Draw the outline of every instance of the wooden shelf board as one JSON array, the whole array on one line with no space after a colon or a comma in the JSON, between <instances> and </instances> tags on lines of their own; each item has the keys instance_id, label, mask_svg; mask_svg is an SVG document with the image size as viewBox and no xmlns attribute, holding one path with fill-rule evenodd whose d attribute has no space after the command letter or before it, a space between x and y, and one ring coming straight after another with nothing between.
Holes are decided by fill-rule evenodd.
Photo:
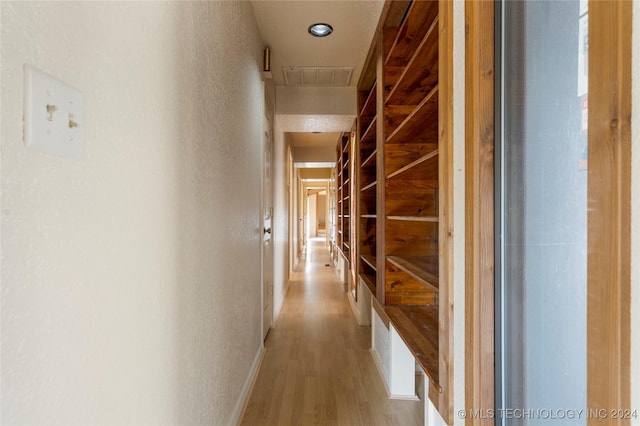
<instances>
[{"instance_id":1,"label":"wooden shelf board","mask_svg":"<svg viewBox=\"0 0 640 426\"><path fill-rule=\"evenodd\" d=\"M385 176L419 159L439 148L437 143L412 142L410 143L396 143L386 144L384 148L384 156Z\"/></svg>"},{"instance_id":2,"label":"wooden shelf board","mask_svg":"<svg viewBox=\"0 0 640 426\"><path fill-rule=\"evenodd\" d=\"M438 113L438 86L436 85L401 123L395 129L387 138L386 143L404 142L417 139L426 142L436 143L437 139Z\"/></svg>"},{"instance_id":3,"label":"wooden shelf board","mask_svg":"<svg viewBox=\"0 0 640 426\"><path fill-rule=\"evenodd\" d=\"M425 28L429 22L433 21L438 13L438 1L414 1L409 8L399 28L394 32L389 31L386 35L393 36L393 42L387 50L388 52L385 61L385 65L405 65L410 58L410 54L417 49L420 42L424 37Z\"/></svg>"},{"instance_id":4,"label":"wooden shelf board","mask_svg":"<svg viewBox=\"0 0 640 426\"><path fill-rule=\"evenodd\" d=\"M389 220L405 221L424 222L438 222L439 218L438 217L430 216L387 216L388 221Z\"/></svg>"},{"instance_id":5,"label":"wooden shelf board","mask_svg":"<svg viewBox=\"0 0 640 426\"><path fill-rule=\"evenodd\" d=\"M416 106L414 105L386 105L385 108L384 119L385 117L385 134L389 135L393 134L400 124L415 110Z\"/></svg>"},{"instance_id":6,"label":"wooden shelf board","mask_svg":"<svg viewBox=\"0 0 640 426\"><path fill-rule=\"evenodd\" d=\"M439 286L438 270L439 266L439 260L438 256L387 256L387 261L406 272L414 278L437 291Z\"/></svg>"},{"instance_id":7,"label":"wooden shelf board","mask_svg":"<svg viewBox=\"0 0 640 426\"><path fill-rule=\"evenodd\" d=\"M364 214L359 216L362 218L365 219L376 219L377 217L377 215L373 214Z\"/></svg>"},{"instance_id":8,"label":"wooden shelf board","mask_svg":"<svg viewBox=\"0 0 640 426\"><path fill-rule=\"evenodd\" d=\"M409 62L392 89L386 96L385 103L390 104L396 104L415 105L424 97L425 93L431 90L438 80L438 18L436 17Z\"/></svg>"},{"instance_id":9,"label":"wooden shelf board","mask_svg":"<svg viewBox=\"0 0 640 426\"><path fill-rule=\"evenodd\" d=\"M361 192L363 192L370 189L375 187L377 183L376 181L373 182L367 185L361 189Z\"/></svg>"},{"instance_id":10,"label":"wooden shelf board","mask_svg":"<svg viewBox=\"0 0 640 426\"><path fill-rule=\"evenodd\" d=\"M376 148L362 163L361 168L365 168L371 166L375 166L376 162L377 150Z\"/></svg>"},{"instance_id":11,"label":"wooden shelf board","mask_svg":"<svg viewBox=\"0 0 640 426\"><path fill-rule=\"evenodd\" d=\"M376 260L375 256L366 254L361 254L360 258L374 270L377 270L376 261Z\"/></svg>"},{"instance_id":12,"label":"wooden shelf board","mask_svg":"<svg viewBox=\"0 0 640 426\"><path fill-rule=\"evenodd\" d=\"M387 177L388 180L403 173L437 156L438 154L438 149L437 149L427 154L415 161L391 173Z\"/></svg>"},{"instance_id":13,"label":"wooden shelf board","mask_svg":"<svg viewBox=\"0 0 640 426\"><path fill-rule=\"evenodd\" d=\"M439 384L439 353L438 334L439 330L438 323L438 307L435 305L388 305L384 309L390 321L421 367L429 378L431 383L440 394L443 390Z\"/></svg>"},{"instance_id":14,"label":"wooden shelf board","mask_svg":"<svg viewBox=\"0 0 640 426\"><path fill-rule=\"evenodd\" d=\"M371 141L375 140L376 126L377 117L373 117L373 119L363 134L361 138L361 142Z\"/></svg>"},{"instance_id":15,"label":"wooden shelf board","mask_svg":"<svg viewBox=\"0 0 640 426\"><path fill-rule=\"evenodd\" d=\"M361 110L360 116L368 117L375 116L375 104L377 84L375 82L370 90L366 100L365 101Z\"/></svg>"}]
</instances>

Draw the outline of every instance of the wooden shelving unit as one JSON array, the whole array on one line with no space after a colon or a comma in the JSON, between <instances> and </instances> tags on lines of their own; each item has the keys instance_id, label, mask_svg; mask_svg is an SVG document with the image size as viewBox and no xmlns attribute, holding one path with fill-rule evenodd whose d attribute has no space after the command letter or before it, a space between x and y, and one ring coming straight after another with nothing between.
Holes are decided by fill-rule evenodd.
<instances>
[{"instance_id":1,"label":"wooden shelving unit","mask_svg":"<svg viewBox=\"0 0 640 426\"><path fill-rule=\"evenodd\" d=\"M336 204L335 208L336 226L336 244L337 250L342 251L343 237L342 217L343 195L343 163L341 139L337 142L336 151L335 181L336 189Z\"/></svg>"},{"instance_id":2,"label":"wooden shelving unit","mask_svg":"<svg viewBox=\"0 0 640 426\"><path fill-rule=\"evenodd\" d=\"M449 284L441 269L448 265L448 253L441 252L446 233L442 218L446 216L446 206L441 204L449 189L442 177L448 173L446 150L450 134L441 130L448 129L448 116L442 108L449 96L447 82L440 77L448 71L450 58L442 48L441 34L449 34L443 29L450 14L450 5L445 1L416 0L412 2L402 1L387 1L380 29L376 35L358 86L358 141L356 149L359 167L358 186L358 273L375 298L374 306L397 331L429 379L429 397L447 422L452 422L452 394L449 390L450 368L450 347L449 312L439 310L439 305L448 306L447 301Z\"/></svg>"},{"instance_id":3,"label":"wooden shelving unit","mask_svg":"<svg viewBox=\"0 0 640 426\"><path fill-rule=\"evenodd\" d=\"M359 85L358 96L358 113L357 127L358 143L356 156L359 162L358 184L356 185L358 196L358 233L357 274L370 290L372 294L376 295L377 279L377 262L376 258L377 242L377 215L378 211L377 194L377 164L378 146L377 135L380 124L377 118L377 98L378 86L376 80L376 68L375 55L370 55L370 60L366 66Z\"/></svg>"},{"instance_id":4,"label":"wooden shelving unit","mask_svg":"<svg viewBox=\"0 0 640 426\"><path fill-rule=\"evenodd\" d=\"M433 335L423 341L430 342L429 347L418 344L419 339L404 339L433 383L438 384L438 294L439 270L438 149L438 1L414 1L409 7L398 31L389 31L396 36L384 56L383 76L385 83L384 110L385 114L384 145L385 186L385 274L384 303L393 323L404 330L421 329L428 322L436 325L428 329Z\"/></svg>"},{"instance_id":5,"label":"wooden shelving unit","mask_svg":"<svg viewBox=\"0 0 640 426\"><path fill-rule=\"evenodd\" d=\"M331 173L331 177L329 181L329 189L328 198L329 214L327 224L327 231L329 236L331 257L334 262L336 261L338 247L336 238L337 232L337 223L336 225L337 217L336 200L337 196L336 185L336 169L334 168Z\"/></svg>"},{"instance_id":6,"label":"wooden shelving unit","mask_svg":"<svg viewBox=\"0 0 640 426\"><path fill-rule=\"evenodd\" d=\"M350 154L352 146L350 133L346 132L341 135L336 148L337 153L336 172L337 202L336 200L337 222L337 245L340 250L350 263L351 247L352 244L350 240L351 230L350 224L351 220L351 156Z\"/></svg>"}]
</instances>

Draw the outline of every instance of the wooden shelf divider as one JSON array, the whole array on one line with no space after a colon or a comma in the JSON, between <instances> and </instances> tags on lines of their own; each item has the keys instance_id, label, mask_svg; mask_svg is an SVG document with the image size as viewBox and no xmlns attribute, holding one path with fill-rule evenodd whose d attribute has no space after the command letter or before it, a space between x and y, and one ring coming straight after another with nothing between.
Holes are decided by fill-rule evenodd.
<instances>
[{"instance_id":1,"label":"wooden shelf divider","mask_svg":"<svg viewBox=\"0 0 640 426\"><path fill-rule=\"evenodd\" d=\"M419 222L439 222L439 218L434 216L387 216L388 221L389 220L402 221L407 221L412 222L410 221Z\"/></svg>"}]
</instances>

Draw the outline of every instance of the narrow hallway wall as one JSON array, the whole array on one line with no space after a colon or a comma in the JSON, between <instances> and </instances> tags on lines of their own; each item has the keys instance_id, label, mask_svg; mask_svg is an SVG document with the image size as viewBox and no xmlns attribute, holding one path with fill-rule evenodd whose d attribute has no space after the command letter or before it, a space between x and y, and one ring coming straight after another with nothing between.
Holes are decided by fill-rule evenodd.
<instances>
[{"instance_id":1,"label":"narrow hallway wall","mask_svg":"<svg viewBox=\"0 0 640 426\"><path fill-rule=\"evenodd\" d=\"M247 390L251 372L261 353L260 246L260 181L263 97L261 76L262 46L250 2L2 2L2 172L2 281L1 424L231 424L239 414L242 393ZM58 158L27 150L22 141L22 64L29 63L83 91L85 98L87 151L81 160Z\"/></svg>"},{"instance_id":2,"label":"narrow hallway wall","mask_svg":"<svg viewBox=\"0 0 640 426\"><path fill-rule=\"evenodd\" d=\"M275 118L273 178L274 182L274 227L273 231L274 249L274 290L273 294L274 324L277 319L282 307L288 287L289 271L289 233L290 229L289 218L290 207L289 203L290 191L288 179L289 175L287 157L288 149L290 145L289 136L280 129L278 118Z\"/></svg>"}]
</instances>

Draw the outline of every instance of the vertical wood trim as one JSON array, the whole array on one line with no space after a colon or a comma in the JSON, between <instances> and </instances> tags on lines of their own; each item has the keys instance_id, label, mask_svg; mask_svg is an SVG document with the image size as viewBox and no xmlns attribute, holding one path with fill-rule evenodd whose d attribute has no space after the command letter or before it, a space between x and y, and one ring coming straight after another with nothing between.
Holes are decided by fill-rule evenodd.
<instances>
[{"instance_id":1,"label":"vertical wood trim","mask_svg":"<svg viewBox=\"0 0 640 426\"><path fill-rule=\"evenodd\" d=\"M465 185L466 275L465 303L466 307L465 366L465 402L467 411L481 409L486 413L494 408L494 241L494 2L487 1L465 0L466 39L465 60L465 102L466 116ZM466 425L493 425L494 419L467 417Z\"/></svg>"},{"instance_id":2,"label":"vertical wood trim","mask_svg":"<svg viewBox=\"0 0 640 426\"><path fill-rule=\"evenodd\" d=\"M357 146L357 122L354 120L350 135L350 174L351 178L350 193L350 255L351 263L350 267L351 281L351 289L354 301L358 302L358 279L359 249L359 191L359 167L357 167L360 163Z\"/></svg>"},{"instance_id":3,"label":"vertical wood trim","mask_svg":"<svg viewBox=\"0 0 640 426\"><path fill-rule=\"evenodd\" d=\"M594 409L630 409L630 260L631 136L631 29L632 1L595 1L589 1L589 71L588 182L588 272L587 405ZM630 424L626 421L591 417L588 424Z\"/></svg>"},{"instance_id":4,"label":"vertical wood trim","mask_svg":"<svg viewBox=\"0 0 640 426\"><path fill-rule=\"evenodd\" d=\"M376 268L376 298L383 306L385 303L385 252L386 230L385 187L386 176L385 175L385 161L384 157L385 153L384 112L384 74L383 43L384 31L380 30L376 42L377 46L376 53L376 72L377 76L376 97L376 146L377 150L376 159Z\"/></svg>"},{"instance_id":5,"label":"vertical wood trim","mask_svg":"<svg viewBox=\"0 0 640 426\"><path fill-rule=\"evenodd\" d=\"M453 424L453 373L454 357L453 346L454 342L452 334L453 328L453 231L453 107L453 1L439 0L439 47L438 103L439 161L439 256L440 260L439 271L440 277L439 300L439 374L442 391L436 406L447 424Z\"/></svg>"}]
</instances>

